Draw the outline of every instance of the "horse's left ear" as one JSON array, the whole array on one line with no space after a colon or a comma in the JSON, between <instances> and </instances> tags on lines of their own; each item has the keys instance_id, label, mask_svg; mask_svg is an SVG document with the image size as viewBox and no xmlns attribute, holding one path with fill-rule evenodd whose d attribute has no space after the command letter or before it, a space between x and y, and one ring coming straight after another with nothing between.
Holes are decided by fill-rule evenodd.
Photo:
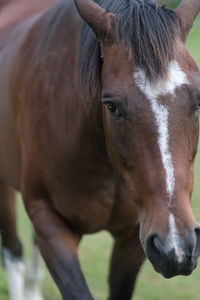
<instances>
[{"instance_id":1,"label":"horse's left ear","mask_svg":"<svg viewBox=\"0 0 200 300\"><path fill-rule=\"evenodd\" d=\"M108 12L97 4L95 3L91 0L75 0L75 3L79 13L82 18L90 25L97 37L100 40L112 34L112 33L114 26L115 19L115 15L109 12Z\"/></svg>"},{"instance_id":2,"label":"horse's left ear","mask_svg":"<svg viewBox=\"0 0 200 300\"><path fill-rule=\"evenodd\" d=\"M181 37L183 41L185 41L190 30L193 24L193 22L196 17L200 11L200 0L182 0L179 6L177 7L176 12L177 15L181 23Z\"/></svg>"}]
</instances>

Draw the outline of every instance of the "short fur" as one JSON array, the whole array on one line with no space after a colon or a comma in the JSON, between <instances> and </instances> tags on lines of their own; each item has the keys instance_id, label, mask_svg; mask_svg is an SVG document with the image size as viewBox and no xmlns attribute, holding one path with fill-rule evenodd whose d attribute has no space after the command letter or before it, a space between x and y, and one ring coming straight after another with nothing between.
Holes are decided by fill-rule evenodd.
<instances>
[{"instance_id":1,"label":"short fur","mask_svg":"<svg viewBox=\"0 0 200 300\"><path fill-rule=\"evenodd\" d=\"M98 0L102 5L108 1L107 9L121 14L122 26L116 26L117 37L121 39L120 43L104 52L105 64L101 75L101 57L99 45L94 35L84 23L73 0L43 0L37 1L15 0L7 0L11 5L6 12L10 19L6 27L0 16L0 200L0 226L2 246L10 255L4 257L4 264L9 273L20 279L12 262L21 260L22 249L16 228L14 193L11 187L22 193L24 205L35 230L37 244L52 276L60 291L63 300L93 300L80 266L78 255L78 247L83 235L106 229L113 237L114 241L109 274L109 300L131 300L137 276L146 254L156 271L169 278L178 275L188 275L195 269L200 252L200 228L192 213L191 204L194 159L199 135L197 114L199 103L195 106L195 99L200 99L199 92L200 73L197 72L197 67L186 50L179 35L177 61L190 81L190 87L180 86L180 78L175 80L174 73L170 82L165 81L165 91L173 91L158 100L161 105L155 110L156 114L165 104L169 114L169 120L164 120L169 127L170 145L162 149L172 152L175 181L174 196L169 206L169 198L166 192L166 174L157 141L158 133L155 121L155 115L147 95L138 89L132 72L139 72L132 59L125 55L127 50L137 58L133 48L140 44L134 45L132 32L143 32L147 40L141 51L141 59L151 43L147 38L153 35L162 40L161 47L154 47L150 50L154 55L152 61L144 64L155 68L154 59L159 60L162 66L175 54L167 55L167 36L165 32L171 17L165 15L164 8L157 8L150 2L144 4L123 0ZM77 0L84 12L84 20L97 23L96 32L100 32L104 24L113 24L113 16L105 13L91 1ZM98 105L97 100L90 98L91 109L88 109L86 98L81 101L85 91L90 95L90 89L99 94L101 89L100 82L102 76L103 88L116 106L115 112L109 111L108 105ZM25 18L38 12L34 3L43 3L41 9L48 8L55 1L56 5L27 19ZM146 16L135 28L137 22L132 20L133 11L138 16L145 12ZM166 26L160 38L155 33L162 19ZM80 77L80 69L86 84L82 87L78 85L76 79ZM159 95L156 83L150 91L152 97ZM34 289L36 281L27 276L27 281ZM116 62L117 75L111 67L111 61ZM156 14L160 9L160 17L150 17L150 12ZM109 34L107 41L110 46L113 41L113 37ZM160 67L159 70L164 77L166 67ZM177 85L176 102L172 94ZM181 245L176 243L178 234L181 236ZM30 299L25 285L25 299ZM130 26L125 32L125 19ZM173 46L174 36L168 38ZM33 276L37 279L37 267ZM167 145L165 137L162 145ZM169 214L175 216L170 221ZM1 16L5 17L5 9ZM195 13L199 12L197 5Z\"/></svg>"}]
</instances>

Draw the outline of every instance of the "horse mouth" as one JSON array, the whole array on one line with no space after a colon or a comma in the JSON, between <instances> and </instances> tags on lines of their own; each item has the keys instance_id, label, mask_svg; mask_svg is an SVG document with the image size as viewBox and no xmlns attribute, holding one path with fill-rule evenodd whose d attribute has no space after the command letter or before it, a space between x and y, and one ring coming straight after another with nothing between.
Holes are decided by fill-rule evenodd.
<instances>
[{"instance_id":1,"label":"horse mouth","mask_svg":"<svg viewBox=\"0 0 200 300\"><path fill-rule=\"evenodd\" d=\"M196 261L191 263L191 262L181 264L170 262L170 261L166 263L157 265L153 264L153 266L156 272L161 274L164 278L168 279L172 278L176 276L187 276L191 275L196 268L197 266L197 259Z\"/></svg>"}]
</instances>

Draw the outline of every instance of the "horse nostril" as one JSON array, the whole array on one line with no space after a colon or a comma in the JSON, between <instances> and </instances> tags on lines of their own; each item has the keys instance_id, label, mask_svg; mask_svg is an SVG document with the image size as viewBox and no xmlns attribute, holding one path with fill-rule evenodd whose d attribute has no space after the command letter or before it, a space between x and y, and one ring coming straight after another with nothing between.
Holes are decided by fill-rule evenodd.
<instances>
[{"instance_id":1,"label":"horse nostril","mask_svg":"<svg viewBox=\"0 0 200 300\"><path fill-rule=\"evenodd\" d=\"M197 240L199 240L200 238L200 226L199 226L194 229Z\"/></svg>"},{"instance_id":2,"label":"horse nostril","mask_svg":"<svg viewBox=\"0 0 200 300\"><path fill-rule=\"evenodd\" d=\"M162 243L158 235L157 234L153 234L148 237L146 245L146 253L152 263L157 262L158 264L159 259L158 259L163 253L163 248Z\"/></svg>"},{"instance_id":3,"label":"horse nostril","mask_svg":"<svg viewBox=\"0 0 200 300\"><path fill-rule=\"evenodd\" d=\"M200 255L200 226L199 226L194 229L195 235L196 240L195 243L193 251L193 255L192 255L194 259L197 259Z\"/></svg>"},{"instance_id":4,"label":"horse nostril","mask_svg":"<svg viewBox=\"0 0 200 300\"><path fill-rule=\"evenodd\" d=\"M158 252L162 252L163 250L163 246L161 241L158 235L157 234L154 234L150 235L147 241L147 250L153 250Z\"/></svg>"},{"instance_id":5,"label":"horse nostril","mask_svg":"<svg viewBox=\"0 0 200 300\"><path fill-rule=\"evenodd\" d=\"M163 253L164 252L163 245L160 239L156 234L154 237L153 243L155 248L158 252Z\"/></svg>"}]
</instances>

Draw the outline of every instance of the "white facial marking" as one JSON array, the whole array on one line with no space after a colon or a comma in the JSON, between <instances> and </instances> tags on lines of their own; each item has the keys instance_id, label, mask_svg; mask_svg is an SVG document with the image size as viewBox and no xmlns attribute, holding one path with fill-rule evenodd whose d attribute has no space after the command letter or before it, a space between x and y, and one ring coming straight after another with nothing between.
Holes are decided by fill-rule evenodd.
<instances>
[{"instance_id":1,"label":"white facial marking","mask_svg":"<svg viewBox=\"0 0 200 300\"><path fill-rule=\"evenodd\" d=\"M44 300L42 293L42 284L44 275L43 272L43 266L44 264L38 248L34 245L33 247L31 256L29 261L26 266L25 279L25 299L30 300Z\"/></svg>"},{"instance_id":2,"label":"white facial marking","mask_svg":"<svg viewBox=\"0 0 200 300\"><path fill-rule=\"evenodd\" d=\"M161 158L166 175L166 191L171 201L174 192L175 182L174 170L173 163L172 155L170 151L169 142L168 119L169 113L167 107L159 103L157 98L161 96L169 94L173 94L177 88L184 84L187 84L188 82L186 75L180 68L176 61L169 62L168 73L168 79L164 81L162 80L158 81L157 83L153 84L146 78L144 71L140 69L135 72L134 76L136 84L139 88L145 95L150 102L152 110L154 114L157 129L158 133L158 144L161 154Z\"/></svg>"},{"instance_id":3,"label":"white facial marking","mask_svg":"<svg viewBox=\"0 0 200 300\"><path fill-rule=\"evenodd\" d=\"M174 215L170 213L169 218L169 228L168 241L168 245L172 246L171 247L169 250L169 251L174 250L175 253L177 257L179 263L181 263L183 260L184 256L184 252L181 245L181 240L180 235L177 229L175 221Z\"/></svg>"},{"instance_id":4,"label":"white facial marking","mask_svg":"<svg viewBox=\"0 0 200 300\"><path fill-rule=\"evenodd\" d=\"M134 76L136 84L150 102L151 106L155 119L156 126L158 134L158 144L161 156L161 159L166 176L166 192L169 198L168 206L170 207L173 198L175 186L175 178L173 162L172 154L170 150L169 139L170 141L169 132L169 112L166 106L159 103L159 97L169 94L173 95L175 93L176 89L185 84L189 84L186 74L182 71L180 67L176 61L170 61L168 69L168 80L161 80L154 84L153 84L147 79L143 70L139 69L134 73ZM174 215L170 213L169 216L169 227L168 244L171 245L170 250L174 249L179 263L183 262L184 254L181 245L181 239L180 235L176 226Z\"/></svg>"},{"instance_id":5,"label":"white facial marking","mask_svg":"<svg viewBox=\"0 0 200 300\"><path fill-rule=\"evenodd\" d=\"M4 248L3 251L3 257L5 269L6 276L9 290L10 300L26 300L28 299L24 297L24 273L25 267L23 262L19 259L15 257L11 254L9 250Z\"/></svg>"}]
</instances>

